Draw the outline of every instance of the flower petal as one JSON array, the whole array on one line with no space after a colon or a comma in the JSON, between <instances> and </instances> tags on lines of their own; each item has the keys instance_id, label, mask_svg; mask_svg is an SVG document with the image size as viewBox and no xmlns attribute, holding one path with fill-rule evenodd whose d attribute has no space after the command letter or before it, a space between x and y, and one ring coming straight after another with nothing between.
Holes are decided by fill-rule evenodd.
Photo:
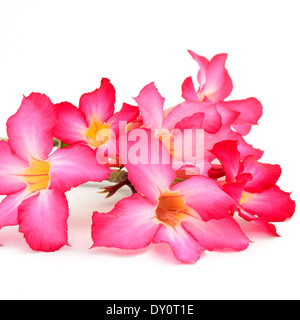
<instances>
[{"instance_id":1,"label":"flower petal","mask_svg":"<svg viewBox=\"0 0 300 320\"><path fill-rule=\"evenodd\" d=\"M276 185L271 188L260 193L255 193L243 192L241 200L240 205L242 209L260 218L264 218L266 221L273 222L281 222L289 218L294 214L295 210L295 203L290 197L290 193L288 193L283 191Z\"/></svg>"},{"instance_id":2,"label":"flower petal","mask_svg":"<svg viewBox=\"0 0 300 320\"><path fill-rule=\"evenodd\" d=\"M8 119L7 124L7 131L9 139L9 143L12 149L22 160L27 161L31 159L35 159L46 160L53 147L53 128L57 119L56 109L48 97L39 93L32 93L29 97L24 97L21 105L17 113Z\"/></svg>"},{"instance_id":3,"label":"flower petal","mask_svg":"<svg viewBox=\"0 0 300 320\"><path fill-rule=\"evenodd\" d=\"M224 140L226 141L222 141L215 144L212 150L209 151L213 154L214 154L221 163L226 175L227 182L231 182L234 181L240 170L240 156L239 152L237 148L237 141L229 140Z\"/></svg>"},{"instance_id":4,"label":"flower petal","mask_svg":"<svg viewBox=\"0 0 300 320\"><path fill-rule=\"evenodd\" d=\"M19 226L19 231L24 234L27 243L33 250L49 252L59 250L63 245L68 245L67 232L68 206L67 200L64 194L55 190L46 190L25 200L22 203L19 207L19 214L18 218Z\"/></svg>"},{"instance_id":5,"label":"flower petal","mask_svg":"<svg viewBox=\"0 0 300 320\"><path fill-rule=\"evenodd\" d=\"M64 102L55 105L57 110L58 118L53 132L54 136L63 142L69 145L79 142L86 142L83 133L88 129L88 125L85 119L85 116L80 110L70 103L66 102Z\"/></svg>"},{"instance_id":6,"label":"flower petal","mask_svg":"<svg viewBox=\"0 0 300 320\"><path fill-rule=\"evenodd\" d=\"M92 92L83 94L80 99L79 104L79 108L85 115L89 125L95 118L103 123L105 123L114 113L114 106L116 99L115 94L115 90L109 79L103 78L101 82L101 86L97 89Z\"/></svg>"},{"instance_id":7,"label":"flower petal","mask_svg":"<svg viewBox=\"0 0 300 320\"><path fill-rule=\"evenodd\" d=\"M230 217L222 219L216 220L212 220L205 222L200 219L196 219L190 215L187 220L182 223L183 228L188 232L198 241L201 246L210 251L217 249L224 249L228 248L236 250L245 250L249 244L249 240L234 219Z\"/></svg>"},{"instance_id":8,"label":"flower petal","mask_svg":"<svg viewBox=\"0 0 300 320\"><path fill-rule=\"evenodd\" d=\"M256 192L258 193L270 188L275 185L279 178L281 174L281 167L278 165L266 164L258 162L253 156L249 156L244 159L243 164L243 168L244 166L243 172L250 173L253 177L252 181L248 183L245 187L245 191L252 192Z\"/></svg>"},{"instance_id":9,"label":"flower petal","mask_svg":"<svg viewBox=\"0 0 300 320\"><path fill-rule=\"evenodd\" d=\"M7 226L13 226L18 224L18 209L20 205L24 200L28 194L25 189L20 191L9 195L4 198L0 204L0 228Z\"/></svg>"},{"instance_id":10,"label":"flower petal","mask_svg":"<svg viewBox=\"0 0 300 320\"><path fill-rule=\"evenodd\" d=\"M172 167L172 162L171 155L159 139L155 137L152 130L142 129L135 129L130 131L126 141L120 139L119 152L121 161L125 166L128 171L128 178L134 186L136 190L144 195L147 199L155 204L159 195L166 190L168 190L171 184L176 179L176 174ZM139 154L142 156L137 156Z\"/></svg>"},{"instance_id":11,"label":"flower petal","mask_svg":"<svg viewBox=\"0 0 300 320\"><path fill-rule=\"evenodd\" d=\"M175 229L171 228L167 228L165 225L161 225L158 230L153 240L153 243L168 243L170 246L176 258L180 261L186 263L195 263L199 259L205 248L200 245L193 237L180 226Z\"/></svg>"},{"instance_id":12,"label":"flower petal","mask_svg":"<svg viewBox=\"0 0 300 320\"><path fill-rule=\"evenodd\" d=\"M215 180L202 176L196 176L189 179L185 181L175 184L172 188L173 191L177 191L184 196L185 201L188 206L191 207L201 216L202 220L207 221L211 219L218 219L227 218L229 215L229 210L231 206L235 204L234 200L223 191Z\"/></svg>"},{"instance_id":13,"label":"flower petal","mask_svg":"<svg viewBox=\"0 0 300 320\"><path fill-rule=\"evenodd\" d=\"M192 77L187 77L189 78L186 78L182 85L182 96L185 100L190 101L199 101L199 99L196 92L193 82Z\"/></svg>"},{"instance_id":14,"label":"flower petal","mask_svg":"<svg viewBox=\"0 0 300 320\"><path fill-rule=\"evenodd\" d=\"M94 243L93 247L112 247L124 249L139 249L148 246L151 242L159 226L155 218L155 207L138 194L133 194L131 197L123 199L117 203L114 209L108 213L103 213L93 212L92 238Z\"/></svg>"},{"instance_id":15,"label":"flower petal","mask_svg":"<svg viewBox=\"0 0 300 320\"><path fill-rule=\"evenodd\" d=\"M21 174L24 169L29 166L29 163L25 162L16 156L12 151L10 147L8 142L0 141L0 194L4 195L14 193L23 189L26 188L26 184L22 180L18 174Z\"/></svg>"},{"instance_id":16,"label":"flower petal","mask_svg":"<svg viewBox=\"0 0 300 320\"><path fill-rule=\"evenodd\" d=\"M86 145L77 144L66 148L57 150L49 156L51 182L49 188L65 192L72 188L89 181L101 181L108 178L110 170L96 161L96 152Z\"/></svg>"},{"instance_id":17,"label":"flower petal","mask_svg":"<svg viewBox=\"0 0 300 320\"><path fill-rule=\"evenodd\" d=\"M108 120L109 128L114 131L116 139L117 137L118 139L119 134L124 132L126 126L124 122L128 123L132 122L136 120L139 114L139 110L137 107L129 105L130 104L123 103L123 105L120 111L116 113Z\"/></svg>"},{"instance_id":18,"label":"flower petal","mask_svg":"<svg viewBox=\"0 0 300 320\"><path fill-rule=\"evenodd\" d=\"M151 129L160 129L162 126L164 115L163 108L165 100L160 94L153 81L144 87L140 92L138 96L134 99L138 105L140 111L142 116L145 127Z\"/></svg>"}]
</instances>

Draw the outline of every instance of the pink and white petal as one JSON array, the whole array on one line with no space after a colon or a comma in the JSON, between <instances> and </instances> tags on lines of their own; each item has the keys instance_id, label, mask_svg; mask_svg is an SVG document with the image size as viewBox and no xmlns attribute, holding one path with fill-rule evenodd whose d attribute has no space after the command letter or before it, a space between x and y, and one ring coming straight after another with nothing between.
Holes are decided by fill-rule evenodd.
<instances>
[{"instance_id":1,"label":"pink and white petal","mask_svg":"<svg viewBox=\"0 0 300 320\"><path fill-rule=\"evenodd\" d=\"M185 100L190 101L199 101L199 98L196 92L193 82L192 77L189 77L185 79L182 85L182 96Z\"/></svg>"},{"instance_id":2,"label":"pink and white petal","mask_svg":"<svg viewBox=\"0 0 300 320\"><path fill-rule=\"evenodd\" d=\"M231 92L233 87L231 79L228 74L227 70L225 68L225 63L227 58L227 54L219 54L214 56L209 63L207 70L207 77L206 82L202 90L201 89L201 94L207 97L210 101L215 102L222 101L229 96Z\"/></svg>"},{"instance_id":3,"label":"pink and white petal","mask_svg":"<svg viewBox=\"0 0 300 320\"><path fill-rule=\"evenodd\" d=\"M123 103L123 105L120 111L114 114L108 121L108 122L110 129L114 131L116 139L117 137L118 139L119 134L124 132L127 124L132 122L136 120L139 114L139 110L138 107Z\"/></svg>"},{"instance_id":4,"label":"pink and white petal","mask_svg":"<svg viewBox=\"0 0 300 320\"><path fill-rule=\"evenodd\" d=\"M47 96L39 93L31 93L28 97L24 97L20 107L15 115L9 118L7 122L7 131L10 145L12 149L18 157L25 161L29 161L31 159L35 159L46 160L53 147L53 128L57 119L57 115L55 107Z\"/></svg>"},{"instance_id":5,"label":"pink and white petal","mask_svg":"<svg viewBox=\"0 0 300 320\"><path fill-rule=\"evenodd\" d=\"M206 249L200 245L193 237L180 226L174 228L168 227L161 225L158 230L152 242L156 244L161 243L168 243L170 246L177 260L186 263L194 263L199 259L201 255Z\"/></svg>"},{"instance_id":6,"label":"pink and white petal","mask_svg":"<svg viewBox=\"0 0 300 320\"><path fill-rule=\"evenodd\" d=\"M213 154L214 154L221 163L226 175L227 182L231 182L234 181L240 170L240 155L238 150L237 147L238 146L237 141L231 140L225 140L215 144L212 150L209 151Z\"/></svg>"},{"instance_id":7,"label":"pink and white petal","mask_svg":"<svg viewBox=\"0 0 300 320\"><path fill-rule=\"evenodd\" d=\"M68 191L73 187L80 185L89 181L101 181L109 177L110 170L106 167L98 163L96 159L96 152L86 145L77 144L72 146L57 150L49 156L51 182L49 188L64 192Z\"/></svg>"},{"instance_id":8,"label":"pink and white petal","mask_svg":"<svg viewBox=\"0 0 300 320\"><path fill-rule=\"evenodd\" d=\"M192 51L190 50L188 50L189 53L192 57L198 64L200 69L198 73L197 78L199 84L200 90L202 89L207 79L207 71L209 64L209 60L206 58L198 55Z\"/></svg>"},{"instance_id":9,"label":"pink and white petal","mask_svg":"<svg viewBox=\"0 0 300 320\"><path fill-rule=\"evenodd\" d=\"M170 185L176 179L176 174L172 167L172 159L170 153L158 138L154 134L153 130L141 129L141 128L130 131L125 139L119 139L119 154L122 162L128 171L128 178L134 186L136 190L145 196L145 198L155 204L160 194L169 189Z\"/></svg>"},{"instance_id":10,"label":"pink and white petal","mask_svg":"<svg viewBox=\"0 0 300 320\"><path fill-rule=\"evenodd\" d=\"M29 166L29 163L22 160L15 155L12 151L10 147L8 142L4 141L0 141L0 194L4 195L14 193L26 188L26 184L22 180L20 176L24 169Z\"/></svg>"},{"instance_id":11,"label":"pink and white petal","mask_svg":"<svg viewBox=\"0 0 300 320\"><path fill-rule=\"evenodd\" d=\"M11 194L5 197L0 204L0 228L2 228L6 226L13 226L18 224L18 209L20 205L25 199L28 195L28 194L25 189L20 191L12 194Z\"/></svg>"},{"instance_id":12,"label":"pink and white petal","mask_svg":"<svg viewBox=\"0 0 300 320\"><path fill-rule=\"evenodd\" d=\"M244 192L241 199L240 204L242 209L259 218L263 218L267 221L272 222L281 222L289 218L291 218L295 211L295 202L291 198L289 193L282 191L279 187L275 185L269 189L264 191L260 193L254 193Z\"/></svg>"},{"instance_id":13,"label":"pink and white petal","mask_svg":"<svg viewBox=\"0 0 300 320\"><path fill-rule=\"evenodd\" d=\"M118 202L113 210L108 213L102 213L94 212L92 230L93 247L112 247L129 250L138 249L146 247L151 243L159 225L155 217L155 207L146 200L140 194L133 194L133 195Z\"/></svg>"},{"instance_id":14,"label":"pink and white petal","mask_svg":"<svg viewBox=\"0 0 300 320\"><path fill-rule=\"evenodd\" d=\"M111 84L109 79L103 78L101 82L101 86L97 89L92 92L83 94L80 99L79 104L79 110L84 113L89 125L95 118L103 123L110 119L114 113L114 105L116 100L115 89L113 85Z\"/></svg>"},{"instance_id":15,"label":"pink and white petal","mask_svg":"<svg viewBox=\"0 0 300 320\"><path fill-rule=\"evenodd\" d=\"M160 94L153 81L144 87L140 92L138 96L134 99L138 105L140 111L143 119L144 126L149 129L161 129L164 118L164 113L163 108L165 100Z\"/></svg>"},{"instance_id":16,"label":"pink and white petal","mask_svg":"<svg viewBox=\"0 0 300 320\"><path fill-rule=\"evenodd\" d=\"M258 162L253 156L249 156L244 159L243 164L243 168L244 166L243 172L251 173L253 177L252 181L248 183L245 187L245 191L252 192L256 192L258 193L270 188L275 185L279 178L281 174L281 167L275 163L275 165L262 163Z\"/></svg>"},{"instance_id":17,"label":"pink and white petal","mask_svg":"<svg viewBox=\"0 0 300 320\"><path fill-rule=\"evenodd\" d=\"M201 246L210 251L217 249L224 249L245 250L249 244L249 240L243 232L238 224L234 219L230 217L222 219L216 220L212 220L205 222L200 219L194 218L193 216L189 216L187 220L182 223L183 228L189 233L198 241Z\"/></svg>"},{"instance_id":18,"label":"pink and white petal","mask_svg":"<svg viewBox=\"0 0 300 320\"><path fill-rule=\"evenodd\" d=\"M117 158L118 152L116 144L116 140L111 139L96 149L96 158L98 163L102 165L105 165L109 163L112 164L117 164L118 162Z\"/></svg>"},{"instance_id":19,"label":"pink and white petal","mask_svg":"<svg viewBox=\"0 0 300 320\"><path fill-rule=\"evenodd\" d=\"M36 251L41 251L50 252L59 250L63 246L68 244L67 228L68 210L68 205L67 200L64 194L55 190L51 190L47 189L23 201L19 208L18 222L19 224L19 231L24 234L24 237L30 248Z\"/></svg>"},{"instance_id":20,"label":"pink and white petal","mask_svg":"<svg viewBox=\"0 0 300 320\"><path fill-rule=\"evenodd\" d=\"M232 111L239 112L239 117L236 119L235 124L258 124L258 120L260 119L262 115L263 109L261 102L255 98L246 98L248 99L241 100L237 100L222 102L222 106L227 109Z\"/></svg>"},{"instance_id":21,"label":"pink and white petal","mask_svg":"<svg viewBox=\"0 0 300 320\"><path fill-rule=\"evenodd\" d=\"M74 144L78 142L86 142L85 138L83 133L87 131L88 127L87 121L86 121L85 116L81 111L69 102L64 102L55 105L56 107L58 117L57 122L54 128L53 132L54 136L63 142L69 145Z\"/></svg>"},{"instance_id":22,"label":"pink and white petal","mask_svg":"<svg viewBox=\"0 0 300 320\"><path fill-rule=\"evenodd\" d=\"M176 191L183 195L185 202L188 206L192 208L201 216L202 220L207 221L213 219L220 219L228 217L230 208L235 204L235 201L221 189L219 185L215 180L202 176L196 176L184 181L176 184L172 186L171 190Z\"/></svg>"}]
</instances>

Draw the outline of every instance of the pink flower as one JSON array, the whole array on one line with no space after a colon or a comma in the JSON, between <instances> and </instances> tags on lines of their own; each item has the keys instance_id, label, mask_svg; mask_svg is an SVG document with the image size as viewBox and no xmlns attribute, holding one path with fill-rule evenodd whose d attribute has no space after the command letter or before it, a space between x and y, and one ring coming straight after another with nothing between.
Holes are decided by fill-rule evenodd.
<instances>
[{"instance_id":1,"label":"pink flower","mask_svg":"<svg viewBox=\"0 0 300 320\"><path fill-rule=\"evenodd\" d=\"M68 206L66 197L64 193L72 188L88 181L100 181L109 177L109 169L96 163L95 153L91 148L79 144L63 149L59 149L52 153L53 145L53 128L57 119L56 109L47 96L37 93L33 93L28 97L24 97L18 112L7 121L8 142L0 141L0 194L8 196L0 203L0 228L7 226L19 225L19 231L23 233L27 243L33 250L44 251L55 251L68 244L67 231Z\"/></svg>"},{"instance_id":2,"label":"pink flower","mask_svg":"<svg viewBox=\"0 0 300 320\"><path fill-rule=\"evenodd\" d=\"M242 100L224 101L230 94L233 87L231 79L225 67L225 62L227 58L227 54L220 54L215 56L209 61L204 57L200 56L193 52L189 51L194 60L197 62L200 68L197 78L199 87L196 92L191 76L184 80L182 87L182 96L187 101L183 103L184 109L189 109L193 108L199 112L209 109L214 115L215 122L213 128L209 128L208 132L215 133L210 130L216 130L220 129L221 125L229 125L233 127L235 131L242 135L246 135L250 132L252 125L256 125L262 114L262 104L255 98L249 98ZM210 116L208 121L211 122ZM218 121L215 120L219 117Z\"/></svg>"},{"instance_id":3,"label":"pink flower","mask_svg":"<svg viewBox=\"0 0 300 320\"><path fill-rule=\"evenodd\" d=\"M95 212L93 216L92 237L94 243L93 247L105 246L131 250L143 248L152 243L168 243L172 249L176 258L183 262L192 263L198 260L203 251L210 250L228 248L236 250L245 250L249 243L248 238L244 235L239 226L229 214L229 210L235 203L220 187L216 181L203 176L193 177L183 182L173 184L176 174L172 167L169 153L160 142L159 149L154 152L160 152L161 156L157 164L152 164L150 151L148 155L148 161L143 164L133 164L129 160L126 166L128 177L138 193L119 201L113 210L108 213L101 213ZM150 146L151 133L145 129L147 133ZM128 156L129 152L121 155L121 160ZM129 142L128 151L133 146Z\"/></svg>"},{"instance_id":4,"label":"pink flower","mask_svg":"<svg viewBox=\"0 0 300 320\"><path fill-rule=\"evenodd\" d=\"M258 162L253 156L246 156L242 162L240 159L240 154L237 148L237 142L228 140L217 143L211 151L215 155L222 165L226 178L226 182L222 184L223 190L233 198L236 202L233 211L238 211L240 216L249 221L254 221L264 228L265 230L274 235L277 235L276 228L271 222L281 222L293 216L295 209L295 202L290 198L290 194L281 190L276 184L281 174L281 169L279 165L266 164Z\"/></svg>"},{"instance_id":5,"label":"pink flower","mask_svg":"<svg viewBox=\"0 0 300 320\"><path fill-rule=\"evenodd\" d=\"M54 136L69 145L77 143L83 143L98 151L97 159L102 163L110 157L116 157L116 142L120 133L125 132L125 122L131 122L135 120L139 114L138 108L124 103L122 108L119 112L115 113L114 105L116 100L115 95L115 89L108 79L103 78L100 87L92 92L83 94L80 99L78 108L67 102L63 102L57 105L58 119L57 123L54 128Z\"/></svg>"}]
</instances>

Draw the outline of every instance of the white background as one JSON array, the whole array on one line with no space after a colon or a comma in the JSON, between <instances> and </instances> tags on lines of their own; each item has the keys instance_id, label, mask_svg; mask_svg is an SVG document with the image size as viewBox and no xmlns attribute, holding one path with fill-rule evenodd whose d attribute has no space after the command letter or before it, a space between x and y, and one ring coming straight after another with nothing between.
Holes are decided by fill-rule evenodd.
<instances>
[{"instance_id":1,"label":"white background","mask_svg":"<svg viewBox=\"0 0 300 320\"><path fill-rule=\"evenodd\" d=\"M290 0L280 1L254 0L250 1L152 0L76 1L0 0L0 136L6 136L6 121L19 107L23 94L27 95L33 91L45 93L56 103L67 100L77 105L80 95L98 88L102 77L109 77L117 90L117 110L122 102L133 103L132 97L137 96L143 86L154 80L169 107L181 101L181 84L187 76L196 76L198 67L185 50L190 49L209 58L218 53L225 52L229 54L226 65L234 83L234 89L230 98L239 99L255 96L264 104L264 116L247 138L248 142L265 151L263 162L280 163L284 172L278 183L283 190L291 192L294 200L299 200L299 89L300 59L299 36L300 27L299 2ZM17 227L2 228L0 234L0 299L271 299L300 299L300 219L297 212L291 220L276 225L281 238L272 238L259 232L252 224L241 224L253 242L245 252L208 252L194 265L178 264L167 246L152 246L137 252L103 249L91 249L90 228L92 211L109 211L119 198L131 194L125 189L118 195L106 201L96 191L99 186L94 184L74 189L67 194L70 208L69 241L72 247L65 247L58 252L49 254L32 252L26 245L22 235L17 232Z\"/></svg>"}]
</instances>

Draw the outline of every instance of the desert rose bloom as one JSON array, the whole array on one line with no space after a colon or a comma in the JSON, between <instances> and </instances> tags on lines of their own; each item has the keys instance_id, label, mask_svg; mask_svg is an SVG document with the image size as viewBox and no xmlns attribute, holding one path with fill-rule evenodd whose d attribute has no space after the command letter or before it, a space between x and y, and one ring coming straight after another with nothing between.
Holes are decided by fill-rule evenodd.
<instances>
[{"instance_id":1,"label":"desert rose bloom","mask_svg":"<svg viewBox=\"0 0 300 320\"><path fill-rule=\"evenodd\" d=\"M193 52L189 51L194 60L197 62L200 68L197 78L199 86L198 90L196 91L191 77L189 77L182 83L182 97L186 100L183 106L185 110L194 108L199 111L204 108L209 110L215 114L215 127L220 124L233 126L234 130L242 135L246 135L250 132L252 125L256 125L262 114L262 105L257 99L252 97L242 100L224 101L230 94L233 87L231 79L225 67L225 62L227 58L227 54L220 54L215 56L209 61L204 57L200 56ZM217 123L217 113L220 118Z\"/></svg>"},{"instance_id":2,"label":"desert rose bloom","mask_svg":"<svg viewBox=\"0 0 300 320\"><path fill-rule=\"evenodd\" d=\"M220 161L226 176L226 182L222 183L224 191L230 195L236 202L233 211L238 211L240 216L249 221L255 221L268 232L276 236L278 235L275 227L271 222L281 222L289 218L294 214L295 208L295 202L290 198L290 194L281 190L276 184L281 174L281 169L279 165L266 164L258 162L253 156L248 156L242 162L240 159L240 154L238 150L236 141L232 141L228 140L217 143L211 151Z\"/></svg>"},{"instance_id":3,"label":"desert rose bloom","mask_svg":"<svg viewBox=\"0 0 300 320\"><path fill-rule=\"evenodd\" d=\"M99 162L105 162L107 158L116 156L116 142L120 133L124 132L126 124L135 120L139 114L138 108L124 103L120 111L116 113L114 106L116 98L115 95L115 89L108 79L103 78L100 87L92 92L83 94L80 99L78 108L68 102L63 102L57 105L58 119L57 123L54 128L54 136L69 145L76 143L80 143L85 144L92 148L97 150Z\"/></svg>"},{"instance_id":4,"label":"desert rose bloom","mask_svg":"<svg viewBox=\"0 0 300 320\"><path fill-rule=\"evenodd\" d=\"M173 184L176 174L172 168L170 155L161 142L159 149L154 151L161 153L160 162L152 165L150 151L148 155L148 162L144 164L138 163L131 164L131 159L126 160L129 179L138 192L118 202L113 210L108 213L101 213L95 212L93 216L92 237L94 243L93 247L113 247L130 250L143 248L152 243L168 243L172 249L177 259L183 262L192 263L198 260L203 251L226 248L237 250L245 250L249 243L248 238L244 235L239 226L229 214L229 209L235 202L220 187L216 181L203 176L192 177L184 182ZM121 158L130 157L132 144L128 143L128 152L121 153ZM150 143L151 133L145 128Z\"/></svg>"},{"instance_id":5,"label":"desert rose bloom","mask_svg":"<svg viewBox=\"0 0 300 320\"><path fill-rule=\"evenodd\" d=\"M100 181L109 177L109 169L97 163L94 152L91 148L81 145L76 145L63 149L59 149L52 153L53 145L53 128L57 120L57 116L55 107L47 96L37 93L33 93L29 96L24 98L20 107L16 114L9 119L7 123L8 142L0 141L0 195L7 195L0 205L0 228L7 226L19 225L19 231L24 234L27 243L33 250L42 251L55 251L68 244L67 230L68 208L67 200L64 193L72 188L88 181Z\"/></svg>"}]
</instances>

